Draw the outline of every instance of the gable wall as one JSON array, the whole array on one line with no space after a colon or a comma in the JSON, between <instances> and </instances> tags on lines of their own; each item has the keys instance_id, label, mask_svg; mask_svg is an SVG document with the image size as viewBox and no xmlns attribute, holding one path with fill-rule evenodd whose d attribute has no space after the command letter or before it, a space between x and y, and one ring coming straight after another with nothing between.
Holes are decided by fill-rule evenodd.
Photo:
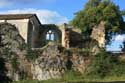
<instances>
[{"instance_id":1,"label":"gable wall","mask_svg":"<svg viewBox=\"0 0 125 83\"><path fill-rule=\"evenodd\" d=\"M27 37L28 27L28 23L29 19L21 19L17 20L0 20L0 22L7 22L11 24L16 26L18 29L20 34L24 39L26 44L27 42Z\"/></svg>"}]
</instances>

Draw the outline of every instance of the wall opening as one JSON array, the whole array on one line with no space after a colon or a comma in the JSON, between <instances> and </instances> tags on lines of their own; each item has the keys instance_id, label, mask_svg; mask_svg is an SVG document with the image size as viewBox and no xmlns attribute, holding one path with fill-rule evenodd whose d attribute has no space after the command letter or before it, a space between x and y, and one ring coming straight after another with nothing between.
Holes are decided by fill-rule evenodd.
<instances>
[{"instance_id":1,"label":"wall opening","mask_svg":"<svg viewBox=\"0 0 125 83\"><path fill-rule=\"evenodd\" d=\"M40 29L39 35L40 41L39 42L39 46L44 47L42 46L46 46L49 42L55 43L60 45L62 40L62 32L61 31L57 26L53 25L44 25L46 26L42 26L44 27Z\"/></svg>"},{"instance_id":2,"label":"wall opening","mask_svg":"<svg viewBox=\"0 0 125 83\"><path fill-rule=\"evenodd\" d=\"M53 31L51 30L49 30L46 34L46 41L54 41L55 40L55 36Z\"/></svg>"}]
</instances>

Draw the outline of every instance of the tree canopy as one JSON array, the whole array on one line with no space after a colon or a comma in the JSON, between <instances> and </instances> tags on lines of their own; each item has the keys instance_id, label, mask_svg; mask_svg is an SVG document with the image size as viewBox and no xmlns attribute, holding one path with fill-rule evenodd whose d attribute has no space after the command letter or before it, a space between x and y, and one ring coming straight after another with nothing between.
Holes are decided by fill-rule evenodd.
<instances>
[{"instance_id":1,"label":"tree canopy","mask_svg":"<svg viewBox=\"0 0 125 83\"><path fill-rule=\"evenodd\" d=\"M98 25L101 21L104 21L106 24L105 29L106 33L106 37L108 41L109 40L111 39L111 35L114 33L120 33L124 30L125 23L122 16L121 12L119 8L119 6L117 6L112 2L109 0L89 0L86 4L84 8L80 11L75 14L75 18L71 21L71 24L75 27L77 27L81 29L84 35L90 36L91 32L93 27Z\"/></svg>"}]
</instances>

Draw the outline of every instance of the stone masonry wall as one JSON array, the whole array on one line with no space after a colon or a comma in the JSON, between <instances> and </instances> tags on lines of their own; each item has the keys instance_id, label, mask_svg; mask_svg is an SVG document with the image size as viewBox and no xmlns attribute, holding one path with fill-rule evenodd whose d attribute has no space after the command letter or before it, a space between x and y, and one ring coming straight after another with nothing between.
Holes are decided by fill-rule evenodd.
<instances>
[{"instance_id":1,"label":"stone masonry wall","mask_svg":"<svg viewBox=\"0 0 125 83\"><path fill-rule=\"evenodd\" d=\"M94 27L92 31L91 38L96 40L96 42L97 40L100 47L104 47L105 45L105 22L101 22L99 25Z\"/></svg>"}]
</instances>

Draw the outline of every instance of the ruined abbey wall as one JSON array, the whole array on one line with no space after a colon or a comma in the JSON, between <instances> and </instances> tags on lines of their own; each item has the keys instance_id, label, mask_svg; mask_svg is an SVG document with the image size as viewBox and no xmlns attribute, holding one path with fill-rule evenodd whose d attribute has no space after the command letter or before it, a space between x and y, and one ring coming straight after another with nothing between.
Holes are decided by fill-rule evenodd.
<instances>
[{"instance_id":1,"label":"ruined abbey wall","mask_svg":"<svg viewBox=\"0 0 125 83\"><path fill-rule=\"evenodd\" d=\"M24 39L27 44L27 38L28 26L27 28L28 24L28 21L30 20L26 19L20 19L18 20L0 20L0 24L2 22L6 22L16 26L18 29L20 34Z\"/></svg>"},{"instance_id":2,"label":"ruined abbey wall","mask_svg":"<svg viewBox=\"0 0 125 83\"><path fill-rule=\"evenodd\" d=\"M66 24L61 25L57 26L59 25L49 24L44 24L46 25L41 25L41 27L39 31L39 37L38 35L39 39L38 37L39 41L39 42L37 46L39 47L37 48L42 47L48 43L48 41L53 41L59 44L60 44L65 47L69 47L68 43L69 45L68 41L70 40L68 38L70 37L65 37L69 35L68 33L68 35L66 34L67 32L68 26L67 28Z\"/></svg>"},{"instance_id":3,"label":"ruined abbey wall","mask_svg":"<svg viewBox=\"0 0 125 83\"><path fill-rule=\"evenodd\" d=\"M99 25L94 27L92 31L91 38L96 40L96 42L97 40L100 47L105 47L105 22L101 22Z\"/></svg>"}]
</instances>

